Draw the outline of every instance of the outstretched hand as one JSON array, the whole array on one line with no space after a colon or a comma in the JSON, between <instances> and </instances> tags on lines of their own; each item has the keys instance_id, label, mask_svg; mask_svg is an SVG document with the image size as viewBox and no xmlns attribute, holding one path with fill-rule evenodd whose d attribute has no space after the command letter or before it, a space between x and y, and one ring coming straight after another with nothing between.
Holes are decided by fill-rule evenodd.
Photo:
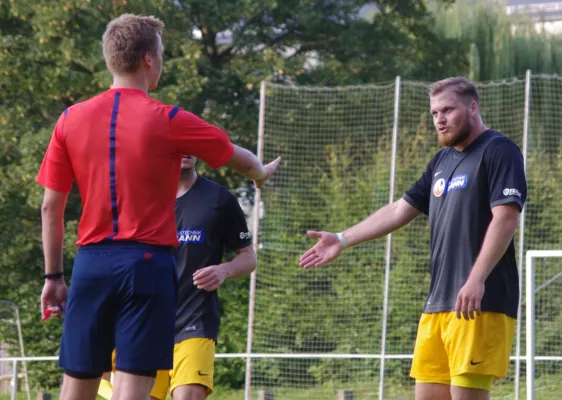
<instances>
[{"instance_id":1,"label":"outstretched hand","mask_svg":"<svg viewBox=\"0 0 562 400\"><path fill-rule=\"evenodd\" d=\"M319 239L319 241L310 249L301 256L299 265L304 268L307 269L324 265L338 257L343 250L336 234L334 233L322 231L307 231L308 236Z\"/></svg>"},{"instance_id":2,"label":"outstretched hand","mask_svg":"<svg viewBox=\"0 0 562 400\"><path fill-rule=\"evenodd\" d=\"M262 188L267 180L275 173L281 161L281 157L279 156L273 161L264 166L265 169L267 174L264 178L259 180L255 180L254 183L257 188Z\"/></svg>"}]
</instances>

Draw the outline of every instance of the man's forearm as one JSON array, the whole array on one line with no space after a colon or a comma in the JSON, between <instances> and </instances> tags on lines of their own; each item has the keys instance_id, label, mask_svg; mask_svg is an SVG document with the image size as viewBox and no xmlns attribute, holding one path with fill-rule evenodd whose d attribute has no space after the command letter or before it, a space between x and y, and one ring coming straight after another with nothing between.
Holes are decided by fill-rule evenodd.
<instances>
[{"instance_id":1,"label":"man's forearm","mask_svg":"<svg viewBox=\"0 0 562 400\"><path fill-rule=\"evenodd\" d=\"M233 169L247 178L254 180L262 180L267 176L267 172L263 164L256 155L244 148L234 145L234 153L230 160L228 161L227 166Z\"/></svg>"},{"instance_id":2,"label":"man's forearm","mask_svg":"<svg viewBox=\"0 0 562 400\"><path fill-rule=\"evenodd\" d=\"M354 246L364 242L377 239L390 233L400 228L408 223L420 213L416 209L408 204L404 200L400 200L382 207L378 210L361 222L345 230L343 234L348 246Z\"/></svg>"},{"instance_id":3,"label":"man's forearm","mask_svg":"<svg viewBox=\"0 0 562 400\"><path fill-rule=\"evenodd\" d=\"M483 242L481 250L470 274L469 279L477 279L482 282L484 282L505 253L513 237L518 221L516 218L498 218L494 217L490 223Z\"/></svg>"},{"instance_id":4,"label":"man's forearm","mask_svg":"<svg viewBox=\"0 0 562 400\"><path fill-rule=\"evenodd\" d=\"M247 276L255 270L257 261L255 254L252 249L252 251L244 251L239 253L235 258L230 261L226 263L220 264L220 268L224 271L227 279L238 279Z\"/></svg>"},{"instance_id":5,"label":"man's forearm","mask_svg":"<svg viewBox=\"0 0 562 400\"><path fill-rule=\"evenodd\" d=\"M251 168L243 175L250 179L257 181L265 179L266 176L267 178L267 171L266 171L264 166L260 160L254 155L250 153L253 157L254 160Z\"/></svg>"},{"instance_id":6,"label":"man's forearm","mask_svg":"<svg viewBox=\"0 0 562 400\"><path fill-rule=\"evenodd\" d=\"M44 208L42 211L42 237L45 262L45 273L48 274L58 273L63 271L63 252L64 230L64 216L54 210Z\"/></svg>"}]
</instances>

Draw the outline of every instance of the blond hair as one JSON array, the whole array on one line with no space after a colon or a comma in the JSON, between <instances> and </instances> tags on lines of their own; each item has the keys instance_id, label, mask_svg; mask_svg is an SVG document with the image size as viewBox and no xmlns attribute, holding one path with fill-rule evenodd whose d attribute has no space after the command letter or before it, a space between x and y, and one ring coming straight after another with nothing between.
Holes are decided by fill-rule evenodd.
<instances>
[{"instance_id":1,"label":"blond hair","mask_svg":"<svg viewBox=\"0 0 562 400\"><path fill-rule=\"evenodd\" d=\"M458 77L453 77L438 81L432 84L429 89L429 94L431 98L447 90L450 90L457 94L460 97L466 100L473 100L479 105L479 96L477 87L475 83L465 78L465 77L460 76Z\"/></svg>"},{"instance_id":2,"label":"blond hair","mask_svg":"<svg viewBox=\"0 0 562 400\"><path fill-rule=\"evenodd\" d=\"M131 14L124 14L111 21L103 35L103 53L106 64L110 72L115 73L131 73L136 72L144 55L149 51L156 56L158 50L158 35L161 35L164 29L164 23L158 18L151 16L142 16Z\"/></svg>"}]
</instances>

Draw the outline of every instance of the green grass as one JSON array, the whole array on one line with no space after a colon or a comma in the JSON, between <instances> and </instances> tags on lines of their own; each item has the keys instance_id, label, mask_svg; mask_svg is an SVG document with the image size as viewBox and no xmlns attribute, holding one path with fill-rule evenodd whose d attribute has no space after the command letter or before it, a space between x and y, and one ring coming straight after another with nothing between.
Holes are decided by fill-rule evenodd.
<instances>
[{"instance_id":1,"label":"green grass","mask_svg":"<svg viewBox=\"0 0 562 400\"><path fill-rule=\"evenodd\" d=\"M43 391L50 393L52 397L51 396L52 400L58 400L60 391L58 389L56 390ZM25 393L17 393L16 396L16 400L27 400L27 397ZM11 394L0 394L0 400L10 400L11 398ZM37 398L37 392L33 391L31 391L31 400L36 400ZM106 400L99 396L98 396L96 400Z\"/></svg>"},{"instance_id":2,"label":"green grass","mask_svg":"<svg viewBox=\"0 0 562 400\"><path fill-rule=\"evenodd\" d=\"M337 389L343 389L354 390L354 400L373 400L378 399L378 385L375 381L367 383L350 383L343 385L336 385L328 384L321 386L303 389L290 389L276 388L272 390L275 394L275 400L336 400ZM536 384L536 400L543 400L562 399L562 375L553 375L537 379ZM413 387L405 388L398 385L388 385L385 389L385 399L400 400L414 400ZM500 383L493 386L491 399L514 399L513 383ZM242 400L244 396L244 390L230 390L217 388L215 393L208 400ZM58 400L59 390L51 390L52 400ZM27 400L25 393L17 393L16 400ZM252 398L257 400L258 388L252 388ZM10 394L0 394L0 400L10 400ZM520 398L525 398L526 394L525 388L521 387ZM31 399L36 400L37 392L32 392ZM98 395L98 400L103 400Z\"/></svg>"},{"instance_id":3,"label":"green grass","mask_svg":"<svg viewBox=\"0 0 562 400\"><path fill-rule=\"evenodd\" d=\"M218 388L217 387L217 391L211 396L207 399L212 400L218 399L225 400L239 400L243 399L244 395L244 391L242 390L235 391ZM57 389L51 389L53 390L44 391L51 394L53 400L58 400L60 391ZM11 400L11 393L0 393L0 400ZM25 393L21 392L16 394L16 400L27 400L27 397ZM37 392L32 390L31 395L31 399L33 400L37 399ZM104 398L100 396L97 396L96 400L104 400ZM166 399L172 400L171 395Z\"/></svg>"}]
</instances>

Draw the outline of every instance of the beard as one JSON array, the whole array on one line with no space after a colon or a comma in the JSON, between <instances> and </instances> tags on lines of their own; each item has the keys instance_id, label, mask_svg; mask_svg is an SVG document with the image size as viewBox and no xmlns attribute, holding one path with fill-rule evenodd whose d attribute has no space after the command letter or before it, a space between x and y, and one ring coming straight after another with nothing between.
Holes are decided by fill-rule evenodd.
<instances>
[{"instance_id":1,"label":"beard","mask_svg":"<svg viewBox=\"0 0 562 400\"><path fill-rule=\"evenodd\" d=\"M467 117L464 123L460 126L456 132L447 134L440 134L438 131L438 142L440 146L445 147L452 147L456 146L464 141L470 134L473 128L473 125L467 114Z\"/></svg>"}]
</instances>

